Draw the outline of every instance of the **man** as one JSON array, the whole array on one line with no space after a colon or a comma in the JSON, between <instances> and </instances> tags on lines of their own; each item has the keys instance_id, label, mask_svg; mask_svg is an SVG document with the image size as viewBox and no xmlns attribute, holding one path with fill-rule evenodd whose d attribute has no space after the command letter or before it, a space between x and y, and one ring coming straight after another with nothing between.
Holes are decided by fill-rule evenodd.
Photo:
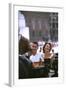
<instances>
[{"instance_id":1,"label":"man","mask_svg":"<svg viewBox=\"0 0 66 90\"><path fill-rule=\"evenodd\" d=\"M41 53L37 53L38 45L38 43L37 42L33 42L32 46L31 47L31 54L30 59L32 62L32 66L34 67L38 67L42 64L43 60Z\"/></svg>"},{"instance_id":2,"label":"man","mask_svg":"<svg viewBox=\"0 0 66 90\"><path fill-rule=\"evenodd\" d=\"M28 40L24 37L20 35L19 38L19 79L26 78L27 78L31 77L32 71L32 63L25 54L26 53L30 51L30 44L29 40Z\"/></svg>"}]
</instances>

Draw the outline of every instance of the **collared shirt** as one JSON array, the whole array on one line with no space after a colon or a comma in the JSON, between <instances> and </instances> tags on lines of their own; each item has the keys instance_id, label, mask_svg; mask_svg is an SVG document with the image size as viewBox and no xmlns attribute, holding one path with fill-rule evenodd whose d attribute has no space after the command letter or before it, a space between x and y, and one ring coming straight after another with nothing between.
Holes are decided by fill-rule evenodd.
<instances>
[{"instance_id":1,"label":"collared shirt","mask_svg":"<svg viewBox=\"0 0 66 90\"><path fill-rule=\"evenodd\" d=\"M33 62L39 62L40 60L43 61L44 59L42 58L44 58L43 54L39 53L35 54L37 55L32 55L30 56L30 60Z\"/></svg>"}]
</instances>

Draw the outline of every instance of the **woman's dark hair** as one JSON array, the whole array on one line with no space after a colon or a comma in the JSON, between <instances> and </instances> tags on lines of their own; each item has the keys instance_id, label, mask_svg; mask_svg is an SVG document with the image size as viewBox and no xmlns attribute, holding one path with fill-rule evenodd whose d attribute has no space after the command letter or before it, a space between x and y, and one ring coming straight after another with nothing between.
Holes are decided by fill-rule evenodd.
<instances>
[{"instance_id":1,"label":"woman's dark hair","mask_svg":"<svg viewBox=\"0 0 66 90\"><path fill-rule=\"evenodd\" d=\"M50 46L50 50L49 50L50 52L52 47L51 43L45 43L43 47L43 53L45 53L45 49L44 51L46 45L49 44Z\"/></svg>"}]
</instances>

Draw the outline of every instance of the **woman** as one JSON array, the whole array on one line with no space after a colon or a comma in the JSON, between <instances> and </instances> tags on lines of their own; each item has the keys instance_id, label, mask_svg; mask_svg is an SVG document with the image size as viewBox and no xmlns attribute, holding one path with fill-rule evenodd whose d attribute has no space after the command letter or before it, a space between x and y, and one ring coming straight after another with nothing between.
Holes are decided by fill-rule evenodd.
<instances>
[{"instance_id":1,"label":"woman","mask_svg":"<svg viewBox=\"0 0 66 90\"><path fill-rule=\"evenodd\" d=\"M48 76L49 72L49 71L52 65L52 60L54 56L54 53L51 53L51 49L52 49L51 43L45 43L45 45L43 47L44 58L45 70L45 76L48 77L49 75Z\"/></svg>"},{"instance_id":2,"label":"woman","mask_svg":"<svg viewBox=\"0 0 66 90\"><path fill-rule=\"evenodd\" d=\"M47 58L51 59L53 57L53 53L50 53L50 52L52 48L51 43L45 43L45 45L43 47L44 59L49 59Z\"/></svg>"}]
</instances>

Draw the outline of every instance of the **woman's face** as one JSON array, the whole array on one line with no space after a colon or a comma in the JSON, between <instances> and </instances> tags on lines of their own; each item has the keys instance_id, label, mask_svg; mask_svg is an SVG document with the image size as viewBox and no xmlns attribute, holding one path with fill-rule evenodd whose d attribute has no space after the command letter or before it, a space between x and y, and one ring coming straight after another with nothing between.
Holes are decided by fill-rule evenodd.
<instances>
[{"instance_id":1,"label":"woman's face","mask_svg":"<svg viewBox=\"0 0 66 90\"><path fill-rule=\"evenodd\" d=\"M50 44L46 44L45 48L44 49L45 52L50 52L50 48L51 48Z\"/></svg>"}]
</instances>

